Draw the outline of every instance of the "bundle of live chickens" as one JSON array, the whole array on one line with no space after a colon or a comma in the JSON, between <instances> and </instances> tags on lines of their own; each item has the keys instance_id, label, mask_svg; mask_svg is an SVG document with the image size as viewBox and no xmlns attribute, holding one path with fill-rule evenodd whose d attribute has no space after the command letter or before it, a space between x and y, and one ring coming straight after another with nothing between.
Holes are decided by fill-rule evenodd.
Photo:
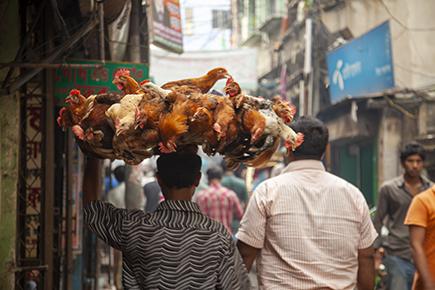
<instances>
[{"instance_id":1,"label":"bundle of live chickens","mask_svg":"<svg viewBox=\"0 0 435 290\"><path fill-rule=\"evenodd\" d=\"M160 86L146 80L141 82L135 80L127 69L121 69L116 72L113 82L122 93L105 93L84 97L79 90L73 89L65 100L66 105L59 111L58 123L64 130L70 126L80 149L87 155L98 158L121 159L130 164L137 164L146 158L164 153L187 150L200 146L207 155L222 154L229 168L236 168L241 163L254 167L263 167L279 147L282 139L288 150L293 150L303 142L303 134L294 132L288 125L292 122L296 108L280 98L269 100L244 94L239 85L224 68L216 68L201 77L170 82ZM222 95L208 93L219 79L227 79Z\"/></svg>"}]
</instances>

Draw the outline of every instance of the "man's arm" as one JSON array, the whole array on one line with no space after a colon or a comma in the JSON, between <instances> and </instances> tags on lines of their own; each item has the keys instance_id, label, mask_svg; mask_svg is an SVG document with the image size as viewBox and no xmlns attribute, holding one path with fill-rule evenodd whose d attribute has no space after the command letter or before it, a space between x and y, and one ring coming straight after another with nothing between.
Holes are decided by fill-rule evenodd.
<instances>
[{"instance_id":1,"label":"man's arm","mask_svg":"<svg viewBox=\"0 0 435 290\"><path fill-rule=\"evenodd\" d=\"M388 213L388 191L386 186L382 186L379 192L379 196L375 215L373 222L375 228L379 235L381 234L381 230L383 225L383 222Z\"/></svg>"},{"instance_id":2,"label":"man's arm","mask_svg":"<svg viewBox=\"0 0 435 290\"><path fill-rule=\"evenodd\" d=\"M249 290L250 288L249 277L240 255L234 243L230 237L228 237L228 241L224 256L219 266L218 274L217 289L232 289Z\"/></svg>"},{"instance_id":3,"label":"man's arm","mask_svg":"<svg viewBox=\"0 0 435 290\"><path fill-rule=\"evenodd\" d=\"M243 216L244 210L243 212L243 208L236 194L234 192L233 197L233 201L234 209L237 219L241 220Z\"/></svg>"},{"instance_id":4,"label":"man's arm","mask_svg":"<svg viewBox=\"0 0 435 290\"><path fill-rule=\"evenodd\" d=\"M413 225L409 225L410 235L410 239L412 254L418 272L422 280L426 290L431 290L435 289L435 282L431 276L428 270L428 262L424 250L424 243L426 232L426 228L419 226Z\"/></svg>"},{"instance_id":5,"label":"man's arm","mask_svg":"<svg viewBox=\"0 0 435 290\"><path fill-rule=\"evenodd\" d=\"M239 240L238 239L237 244L237 245L239 252L242 257L244 263L248 272L250 272L253 263L260 249L251 246Z\"/></svg>"},{"instance_id":6,"label":"man's arm","mask_svg":"<svg viewBox=\"0 0 435 290\"><path fill-rule=\"evenodd\" d=\"M99 176L98 172L100 172L101 168L101 163L98 159L87 157L85 164L83 180L82 188L83 194L83 206L87 205L92 201L98 200L98 193L100 189L99 186L98 176Z\"/></svg>"},{"instance_id":7,"label":"man's arm","mask_svg":"<svg viewBox=\"0 0 435 290\"><path fill-rule=\"evenodd\" d=\"M84 171L83 182L83 200L84 222L89 228L93 232L106 243L117 249L121 249L122 245L122 233L121 235L122 221L125 210L116 208L112 205L98 200L98 194L101 190L100 186L101 182L98 180L101 167L101 161L93 158L87 158Z\"/></svg>"},{"instance_id":8,"label":"man's arm","mask_svg":"<svg viewBox=\"0 0 435 290\"><path fill-rule=\"evenodd\" d=\"M373 246L368 248L358 250L358 269L357 282L358 290L373 290L375 283L375 277L374 260L373 256L374 254L374 250Z\"/></svg>"}]
</instances>

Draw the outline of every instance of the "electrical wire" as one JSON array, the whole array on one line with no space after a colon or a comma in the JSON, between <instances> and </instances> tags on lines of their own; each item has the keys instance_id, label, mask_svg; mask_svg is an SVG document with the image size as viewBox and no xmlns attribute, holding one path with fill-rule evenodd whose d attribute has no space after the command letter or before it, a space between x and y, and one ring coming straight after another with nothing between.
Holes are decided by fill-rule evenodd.
<instances>
[{"instance_id":1,"label":"electrical wire","mask_svg":"<svg viewBox=\"0 0 435 290\"><path fill-rule=\"evenodd\" d=\"M433 78L435 79L435 75L429 74L425 72L418 71L410 69L404 66L397 63L394 63L394 65L403 70L413 73L421 75L426 77Z\"/></svg>"},{"instance_id":2,"label":"electrical wire","mask_svg":"<svg viewBox=\"0 0 435 290\"><path fill-rule=\"evenodd\" d=\"M409 27L406 25L392 13L388 7L384 2L383 0L379 0L379 1L385 9L392 19L396 22L401 26L407 30L414 31L422 31L420 32L429 31L435 31L435 27L425 28L413 28Z\"/></svg>"}]
</instances>

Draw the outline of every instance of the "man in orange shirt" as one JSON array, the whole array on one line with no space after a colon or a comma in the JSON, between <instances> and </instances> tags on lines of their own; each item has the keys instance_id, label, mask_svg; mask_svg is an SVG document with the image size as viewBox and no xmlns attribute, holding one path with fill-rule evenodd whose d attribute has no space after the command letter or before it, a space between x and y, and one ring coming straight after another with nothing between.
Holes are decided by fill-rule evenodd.
<instances>
[{"instance_id":1,"label":"man in orange shirt","mask_svg":"<svg viewBox=\"0 0 435 290\"><path fill-rule=\"evenodd\" d=\"M409 225L410 235L410 240L413 258L417 269L416 279L414 281L413 290L435 290L435 185L433 187L419 194L413 199L405 219L405 224Z\"/></svg>"}]
</instances>

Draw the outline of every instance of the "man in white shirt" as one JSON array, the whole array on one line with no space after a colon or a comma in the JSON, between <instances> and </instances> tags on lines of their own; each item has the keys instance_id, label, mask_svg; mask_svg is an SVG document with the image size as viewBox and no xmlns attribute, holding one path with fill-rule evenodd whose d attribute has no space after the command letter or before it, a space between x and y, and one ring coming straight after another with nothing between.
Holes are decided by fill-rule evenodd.
<instances>
[{"instance_id":1,"label":"man in white shirt","mask_svg":"<svg viewBox=\"0 0 435 290\"><path fill-rule=\"evenodd\" d=\"M290 163L279 176L267 180L258 186L250 200L237 235L238 245L248 271L257 257L257 270L260 289L332 289L353 290L357 286L359 290L372 290L374 286L373 243L377 236L369 215L369 209L362 193L353 185L338 177L326 172L321 160L328 142L328 130L320 120L310 117L302 117L292 125L294 131L304 133L304 143L293 152L289 152Z\"/></svg>"}]
</instances>

